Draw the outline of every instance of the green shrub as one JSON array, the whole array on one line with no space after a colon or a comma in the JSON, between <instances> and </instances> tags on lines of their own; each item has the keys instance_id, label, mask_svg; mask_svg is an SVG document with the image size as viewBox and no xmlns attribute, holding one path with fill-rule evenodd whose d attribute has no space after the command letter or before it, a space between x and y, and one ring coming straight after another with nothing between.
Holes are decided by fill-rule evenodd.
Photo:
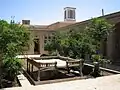
<instances>
[{"instance_id":1,"label":"green shrub","mask_svg":"<svg viewBox=\"0 0 120 90\"><path fill-rule=\"evenodd\" d=\"M95 54L93 55L92 56L92 61L95 62L99 62L102 57L101 55Z\"/></svg>"},{"instance_id":2,"label":"green shrub","mask_svg":"<svg viewBox=\"0 0 120 90\"><path fill-rule=\"evenodd\" d=\"M24 52L24 51L28 50L30 42L29 43L30 39L30 33L28 29L29 28L27 28L22 25L17 24L16 22L15 24L13 20L11 23L8 23L8 22L4 20L0 20L0 57L1 55L0 60L0 80L2 79L1 76L2 75L4 74L4 78L7 79L9 79L14 80L16 76L19 72L20 71L22 66L21 62L22 61L16 58L15 57L20 54L23 54ZM1 86L1 81L0 84Z\"/></svg>"},{"instance_id":3,"label":"green shrub","mask_svg":"<svg viewBox=\"0 0 120 90\"><path fill-rule=\"evenodd\" d=\"M5 78L7 78L9 80L14 80L17 74L18 76L19 72L20 70L21 72L22 65L22 61L20 59L16 58L5 57L4 59L3 66L4 74Z\"/></svg>"}]
</instances>

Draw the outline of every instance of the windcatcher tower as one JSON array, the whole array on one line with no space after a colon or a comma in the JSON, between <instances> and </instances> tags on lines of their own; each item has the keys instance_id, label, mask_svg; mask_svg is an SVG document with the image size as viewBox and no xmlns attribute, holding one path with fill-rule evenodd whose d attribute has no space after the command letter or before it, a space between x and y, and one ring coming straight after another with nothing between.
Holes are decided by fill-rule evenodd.
<instances>
[{"instance_id":1,"label":"windcatcher tower","mask_svg":"<svg viewBox=\"0 0 120 90\"><path fill-rule=\"evenodd\" d=\"M64 10L64 21L71 22L75 22L76 20L76 16L75 13L76 15L75 9L76 11L76 8L70 7L65 7Z\"/></svg>"}]
</instances>

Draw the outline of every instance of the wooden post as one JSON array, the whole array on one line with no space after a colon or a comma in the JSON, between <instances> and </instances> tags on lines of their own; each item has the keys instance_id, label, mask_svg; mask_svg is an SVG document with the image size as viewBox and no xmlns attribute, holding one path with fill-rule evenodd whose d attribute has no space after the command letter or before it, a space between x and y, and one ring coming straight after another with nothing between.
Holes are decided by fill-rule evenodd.
<instances>
[{"instance_id":1,"label":"wooden post","mask_svg":"<svg viewBox=\"0 0 120 90\"><path fill-rule=\"evenodd\" d=\"M57 69L57 62L55 62L55 69Z\"/></svg>"},{"instance_id":2,"label":"wooden post","mask_svg":"<svg viewBox=\"0 0 120 90\"><path fill-rule=\"evenodd\" d=\"M33 65L32 63L31 71L33 74Z\"/></svg>"},{"instance_id":3,"label":"wooden post","mask_svg":"<svg viewBox=\"0 0 120 90\"><path fill-rule=\"evenodd\" d=\"M30 63L28 63L28 71L30 75Z\"/></svg>"},{"instance_id":4,"label":"wooden post","mask_svg":"<svg viewBox=\"0 0 120 90\"><path fill-rule=\"evenodd\" d=\"M83 76L82 70L84 61L82 60L78 63L80 63L80 75Z\"/></svg>"},{"instance_id":5,"label":"wooden post","mask_svg":"<svg viewBox=\"0 0 120 90\"><path fill-rule=\"evenodd\" d=\"M37 80L40 81L40 68L38 68L38 75Z\"/></svg>"},{"instance_id":6,"label":"wooden post","mask_svg":"<svg viewBox=\"0 0 120 90\"><path fill-rule=\"evenodd\" d=\"M30 67L31 65L29 62L29 73L31 71Z\"/></svg>"},{"instance_id":7,"label":"wooden post","mask_svg":"<svg viewBox=\"0 0 120 90\"><path fill-rule=\"evenodd\" d=\"M27 59L27 73L28 71L28 57Z\"/></svg>"},{"instance_id":8,"label":"wooden post","mask_svg":"<svg viewBox=\"0 0 120 90\"><path fill-rule=\"evenodd\" d=\"M68 62L68 59L66 62L66 66L68 74L70 73Z\"/></svg>"},{"instance_id":9,"label":"wooden post","mask_svg":"<svg viewBox=\"0 0 120 90\"><path fill-rule=\"evenodd\" d=\"M33 65L32 63L31 70L31 76L33 76Z\"/></svg>"},{"instance_id":10,"label":"wooden post","mask_svg":"<svg viewBox=\"0 0 120 90\"><path fill-rule=\"evenodd\" d=\"M48 67L48 64L46 62L46 67Z\"/></svg>"}]
</instances>

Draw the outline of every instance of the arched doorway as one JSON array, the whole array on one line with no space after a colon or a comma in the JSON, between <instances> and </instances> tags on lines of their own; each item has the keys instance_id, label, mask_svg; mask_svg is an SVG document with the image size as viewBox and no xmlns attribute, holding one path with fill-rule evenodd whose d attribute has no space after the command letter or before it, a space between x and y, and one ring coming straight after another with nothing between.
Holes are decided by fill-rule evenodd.
<instances>
[{"instance_id":1,"label":"arched doorway","mask_svg":"<svg viewBox=\"0 0 120 90\"><path fill-rule=\"evenodd\" d=\"M34 54L40 54L40 46L39 39L34 39Z\"/></svg>"}]
</instances>

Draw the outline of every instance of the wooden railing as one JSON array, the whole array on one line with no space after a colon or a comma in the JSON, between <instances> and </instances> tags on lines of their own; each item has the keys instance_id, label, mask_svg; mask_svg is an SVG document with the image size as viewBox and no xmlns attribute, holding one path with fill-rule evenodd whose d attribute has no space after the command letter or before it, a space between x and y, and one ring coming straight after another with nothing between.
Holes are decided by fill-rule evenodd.
<instances>
[{"instance_id":1,"label":"wooden railing","mask_svg":"<svg viewBox=\"0 0 120 90\"><path fill-rule=\"evenodd\" d=\"M65 61L66 61L66 66L63 68L66 68L69 74L71 67L76 67L76 66L80 69L78 70L80 74L81 75L82 75L82 71L84 60L82 59L74 59L66 57L60 56L45 56L43 57L35 58L31 57L33 58L27 58L27 71L28 73L33 72L33 66L36 66L38 69L38 76L37 80L40 80L40 71L53 68L55 69L59 68L57 66L57 62L48 62L50 63L46 62L45 63L37 62L35 61L37 60L52 59L59 59Z\"/></svg>"},{"instance_id":2,"label":"wooden railing","mask_svg":"<svg viewBox=\"0 0 120 90\"><path fill-rule=\"evenodd\" d=\"M47 63L36 62L35 59L29 58L27 58L27 72L30 73L28 74L33 73L33 66L36 66L38 69L38 73L37 80L40 80L40 71L41 71L48 69L52 69L50 68L55 69L57 69L57 62L53 62L49 63L45 62Z\"/></svg>"},{"instance_id":3,"label":"wooden railing","mask_svg":"<svg viewBox=\"0 0 120 90\"><path fill-rule=\"evenodd\" d=\"M71 67L78 67L79 69L78 70L80 75L82 76L83 74L82 75L83 62L85 62L81 59L82 60L78 60L72 61L73 60L69 61L67 59L66 63L66 67L69 74L70 72Z\"/></svg>"}]
</instances>

